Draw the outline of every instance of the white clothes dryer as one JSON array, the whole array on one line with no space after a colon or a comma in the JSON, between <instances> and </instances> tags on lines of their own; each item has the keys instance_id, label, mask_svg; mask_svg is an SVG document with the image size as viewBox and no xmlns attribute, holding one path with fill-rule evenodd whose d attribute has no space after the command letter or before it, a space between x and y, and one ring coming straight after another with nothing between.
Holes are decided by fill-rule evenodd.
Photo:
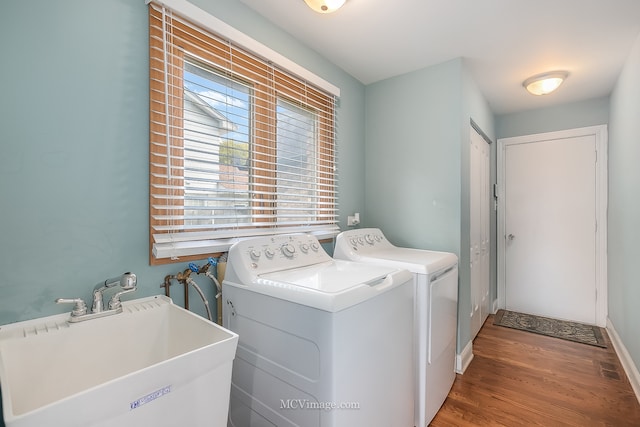
<instances>
[{"instance_id":1,"label":"white clothes dryer","mask_svg":"<svg viewBox=\"0 0 640 427\"><path fill-rule=\"evenodd\" d=\"M374 266L330 258L315 237L307 235L280 235L242 240L230 248L223 288L223 326L240 335L232 374L229 425L237 427L259 426L300 427L414 426L413 307L413 287L411 273L394 267Z\"/></svg>"},{"instance_id":2,"label":"white clothes dryer","mask_svg":"<svg viewBox=\"0 0 640 427\"><path fill-rule=\"evenodd\" d=\"M415 341L416 381L415 424L419 427L424 427L428 425L444 402L455 379L455 365L457 322L458 276L458 257L452 253L398 247L389 242L379 228L364 228L346 231L339 234L336 239L334 258L363 262L373 265L406 269L413 273L415 300Z\"/></svg>"}]
</instances>

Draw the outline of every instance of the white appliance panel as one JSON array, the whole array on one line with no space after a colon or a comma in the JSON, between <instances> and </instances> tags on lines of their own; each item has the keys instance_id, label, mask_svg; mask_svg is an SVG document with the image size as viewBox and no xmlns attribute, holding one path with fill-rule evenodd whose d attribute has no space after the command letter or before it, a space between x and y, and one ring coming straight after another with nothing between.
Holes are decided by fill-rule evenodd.
<instances>
[{"instance_id":1,"label":"white appliance panel","mask_svg":"<svg viewBox=\"0 0 640 427\"><path fill-rule=\"evenodd\" d=\"M409 272L331 259L320 247L317 252L310 248L315 238L308 236L279 236L239 244L230 250L223 290L223 324L240 335L232 379L229 425L237 427L256 426L305 427L414 426L414 401L413 326L414 306L412 277ZM274 251L286 243L300 249L304 242L308 251L282 252L280 258L273 254L268 261L264 259L267 250ZM331 406L358 405L352 409ZM260 248L261 256L251 252Z\"/></svg>"},{"instance_id":2,"label":"white appliance panel","mask_svg":"<svg viewBox=\"0 0 640 427\"><path fill-rule=\"evenodd\" d=\"M378 228L365 228L346 231L337 236L334 258L356 261L365 263L405 269L411 272L414 279L415 318L414 318L416 378L415 425L421 427L427 427L446 398L455 378L455 354L456 350L458 282L457 255L450 253L397 247L390 243Z\"/></svg>"}]
</instances>

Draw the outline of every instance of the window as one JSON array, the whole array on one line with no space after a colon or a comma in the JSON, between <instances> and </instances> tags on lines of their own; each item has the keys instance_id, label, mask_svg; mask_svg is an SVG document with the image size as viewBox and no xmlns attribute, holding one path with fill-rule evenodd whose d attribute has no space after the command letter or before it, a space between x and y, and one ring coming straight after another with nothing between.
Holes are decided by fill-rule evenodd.
<instances>
[{"instance_id":1,"label":"window","mask_svg":"<svg viewBox=\"0 0 640 427\"><path fill-rule=\"evenodd\" d=\"M335 138L335 97L267 61L240 48L229 41L203 30L164 7L150 3L149 8L150 40L150 235L152 264L188 259L226 250L238 238L260 235L293 232L313 232L320 238L337 234L337 188Z\"/></svg>"}]
</instances>

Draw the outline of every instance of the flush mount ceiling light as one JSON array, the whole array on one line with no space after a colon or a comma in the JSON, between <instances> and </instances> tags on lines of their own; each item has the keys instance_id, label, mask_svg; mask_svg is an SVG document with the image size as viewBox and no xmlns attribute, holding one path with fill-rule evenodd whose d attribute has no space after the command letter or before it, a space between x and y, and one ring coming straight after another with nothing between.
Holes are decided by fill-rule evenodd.
<instances>
[{"instance_id":1,"label":"flush mount ceiling light","mask_svg":"<svg viewBox=\"0 0 640 427\"><path fill-rule=\"evenodd\" d=\"M546 95L556 90L568 76L568 72L564 71L554 71L541 74L535 75L525 80L523 84L527 91L534 95Z\"/></svg>"},{"instance_id":2,"label":"flush mount ceiling light","mask_svg":"<svg viewBox=\"0 0 640 427\"><path fill-rule=\"evenodd\" d=\"M346 0L304 0L305 2L310 8L319 13L331 13L337 10L342 7Z\"/></svg>"}]
</instances>

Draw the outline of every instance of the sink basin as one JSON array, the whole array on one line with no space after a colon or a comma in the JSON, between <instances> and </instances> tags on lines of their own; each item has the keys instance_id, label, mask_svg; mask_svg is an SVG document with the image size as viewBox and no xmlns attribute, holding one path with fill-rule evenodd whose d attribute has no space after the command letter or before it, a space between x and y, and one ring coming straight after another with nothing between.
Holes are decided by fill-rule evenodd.
<instances>
[{"instance_id":1,"label":"sink basin","mask_svg":"<svg viewBox=\"0 0 640 427\"><path fill-rule=\"evenodd\" d=\"M225 426L227 421L232 365L238 341L237 335L174 304L164 295L123 302L123 313L72 324L68 323L69 313L0 326L0 384L5 425L11 427L57 425L85 427L90 426Z\"/></svg>"}]
</instances>

